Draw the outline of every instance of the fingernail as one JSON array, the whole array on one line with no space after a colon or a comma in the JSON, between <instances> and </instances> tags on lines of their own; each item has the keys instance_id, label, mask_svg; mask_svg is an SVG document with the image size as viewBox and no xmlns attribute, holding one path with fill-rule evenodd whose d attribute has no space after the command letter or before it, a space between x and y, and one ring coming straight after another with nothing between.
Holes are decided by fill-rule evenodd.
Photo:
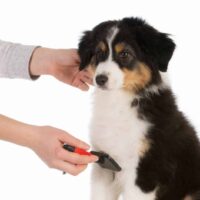
<instances>
[{"instance_id":1,"label":"fingernail","mask_svg":"<svg viewBox=\"0 0 200 200\"><path fill-rule=\"evenodd\" d=\"M99 157L95 156L93 156L93 161L95 162L99 160Z\"/></svg>"}]
</instances>

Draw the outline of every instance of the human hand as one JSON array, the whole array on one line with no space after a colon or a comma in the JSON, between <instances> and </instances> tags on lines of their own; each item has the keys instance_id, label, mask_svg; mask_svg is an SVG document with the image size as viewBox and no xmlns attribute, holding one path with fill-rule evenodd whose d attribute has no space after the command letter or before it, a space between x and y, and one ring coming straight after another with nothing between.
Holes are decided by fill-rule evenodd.
<instances>
[{"instance_id":1,"label":"human hand","mask_svg":"<svg viewBox=\"0 0 200 200\"><path fill-rule=\"evenodd\" d=\"M91 155L92 156L81 155L71 152L68 151L63 148L63 144L66 143L71 145L77 147L87 150L89 147L87 144L79 140L67 133L62 130L53 127L47 126L43 126L41 127L36 127L34 132L35 136L35 140L32 142L30 146L37 155L51 168L55 168L63 171L68 173L72 175L77 175L81 172L86 169L87 165L88 164L96 161L99 159L95 156Z\"/></svg>"},{"instance_id":2,"label":"human hand","mask_svg":"<svg viewBox=\"0 0 200 200\"><path fill-rule=\"evenodd\" d=\"M90 147L87 144L76 138L72 136L68 133L62 130L53 127L47 126L36 126L23 123L7 117L0 114L0 140L4 140L7 141L30 148L46 163L49 167L58 169L69 173L73 175L77 175L81 172L86 168L88 163L95 162L99 158L93 155L89 156L84 155L80 155L76 153L70 152L64 149L63 146L66 143L72 146L78 147L86 150Z\"/></svg>"},{"instance_id":3,"label":"human hand","mask_svg":"<svg viewBox=\"0 0 200 200\"><path fill-rule=\"evenodd\" d=\"M57 79L72 86L76 87L84 91L88 90L89 88L88 84L92 84L92 80L91 75L88 71L84 70L83 71L79 71L79 64L80 62L78 54L76 49L52 49L39 47L34 50L30 63L30 74L33 76L37 76L46 74L47 75L51 75L55 77Z\"/></svg>"}]
</instances>

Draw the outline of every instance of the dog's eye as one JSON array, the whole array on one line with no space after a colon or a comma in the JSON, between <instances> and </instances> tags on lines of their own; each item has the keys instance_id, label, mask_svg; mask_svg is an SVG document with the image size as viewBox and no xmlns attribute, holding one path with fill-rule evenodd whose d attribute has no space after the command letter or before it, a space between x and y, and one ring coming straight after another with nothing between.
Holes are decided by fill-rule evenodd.
<instances>
[{"instance_id":1,"label":"dog's eye","mask_svg":"<svg viewBox=\"0 0 200 200\"><path fill-rule=\"evenodd\" d=\"M119 53L119 57L122 59L125 59L129 57L130 53L127 51L123 51Z\"/></svg>"}]
</instances>

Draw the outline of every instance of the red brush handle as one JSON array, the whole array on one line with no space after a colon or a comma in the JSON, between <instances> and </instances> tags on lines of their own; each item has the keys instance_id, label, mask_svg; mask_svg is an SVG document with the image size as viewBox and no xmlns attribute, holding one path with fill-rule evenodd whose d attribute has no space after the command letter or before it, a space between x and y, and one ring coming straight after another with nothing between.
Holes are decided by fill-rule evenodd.
<instances>
[{"instance_id":1,"label":"red brush handle","mask_svg":"<svg viewBox=\"0 0 200 200\"><path fill-rule=\"evenodd\" d=\"M66 144L65 145L64 143L63 148L71 152L78 153L80 155L86 155L91 156L92 154L91 153L86 151L86 150L79 148Z\"/></svg>"},{"instance_id":2,"label":"red brush handle","mask_svg":"<svg viewBox=\"0 0 200 200\"><path fill-rule=\"evenodd\" d=\"M74 152L79 154L82 155L86 155L91 156L92 154L91 153L79 148L75 148L75 151Z\"/></svg>"}]
</instances>

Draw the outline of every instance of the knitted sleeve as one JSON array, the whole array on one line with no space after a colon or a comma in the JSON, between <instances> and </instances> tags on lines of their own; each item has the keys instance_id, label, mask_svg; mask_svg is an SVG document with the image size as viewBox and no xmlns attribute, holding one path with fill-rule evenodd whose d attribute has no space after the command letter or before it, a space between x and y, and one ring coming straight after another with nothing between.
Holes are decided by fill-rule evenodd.
<instances>
[{"instance_id":1,"label":"knitted sleeve","mask_svg":"<svg viewBox=\"0 0 200 200\"><path fill-rule=\"evenodd\" d=\"M33 52L36 47L37 46L33 46L17 44L9 42L1 41L0 39L0 77L11 78L16 78L33 79L36 77L31 77L29 71L29 63Z\"/></svg>"}]
</instances>

